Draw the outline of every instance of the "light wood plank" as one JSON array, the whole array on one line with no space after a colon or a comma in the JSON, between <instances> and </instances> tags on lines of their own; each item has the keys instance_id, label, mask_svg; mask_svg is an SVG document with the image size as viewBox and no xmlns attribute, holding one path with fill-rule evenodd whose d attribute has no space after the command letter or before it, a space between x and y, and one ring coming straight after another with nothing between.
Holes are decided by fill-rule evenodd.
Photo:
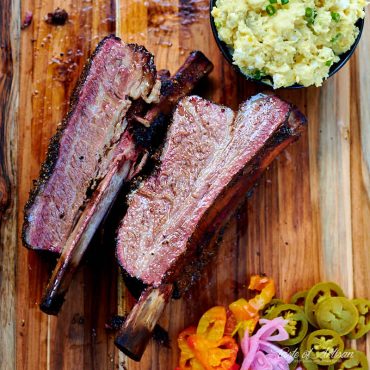
<instances>
[{"instance_id":1,"label":"light wood plank","mask_svg":"<svg viewBox=\"0 0 370 370\"><path fill-rule=\"evenodd\" d=\"M0 368L6 370L15 369L16 349L15 344L16 322L15 300L16 292L16 264L17 216L16 212L18 203L17 190L17 136L18 124L17 115L19 99L19 16L20 8L18 0L6 0L2 2L0 18L0 42L1 46L0 63L0 193L0 301Z\"/></svg>"},{"instance_id":2,"label":"light wood plank","mask_svg":"<svg viewBox=\"0 0 370 370\"><path fill-rule=\"evenodd\" d=\"M324 279L336 281L342 285L347 294L353 296L353 283L351 276L353 270L352 261L351 200L350 195L351 191L350 182L350 142L351 138L350 117L350 71L348 65L341 72L327 82L321 91L320 104L320 130L318 154L319 172L321 230L323 250Z\"/></svg>"},{"instance_id":3,"label":"light wood plank","mask_svg":"<svg viewBox=\"0 0 370 370\"><path fill-rule=\"evenodd\" d=\"M370 224L370 130L369 126L370 118L370 112L368 104L370 100L370 78L368 72L368 61L370 57L370 26L369 22L365 22L364 33L354 60L351 66L351 133L351 195L352 217L352 240L354 295L361 297L370 297ZM358 348L366 351L369 360L370 357L370 333L367 338L358 342ZM369 16L369 9L367 9L367 20Z\"/></svg>"}]
</instances>

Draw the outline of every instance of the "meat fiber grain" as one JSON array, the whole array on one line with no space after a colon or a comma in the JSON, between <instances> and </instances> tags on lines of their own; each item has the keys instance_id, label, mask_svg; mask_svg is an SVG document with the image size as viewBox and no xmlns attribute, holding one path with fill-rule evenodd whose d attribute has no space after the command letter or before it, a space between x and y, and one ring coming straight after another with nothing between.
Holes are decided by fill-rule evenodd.
<instances>
[{"instance_id":1,"label":"meat fiber grain","mask_svg":"<svg viewBox=\"0 0 370 370\"><path fill-rule=\"evenodd\" d=\"M152 91L157 77L152 55L144 48L134 44L126 44L114 36L109 36L100 43L87 65L83 73L72 98L69 113L52 139L39 178L36 182L25 208L25 220L23 228L23 239L26 246L33 249L46 250L60 253L62 248L90 197L99 182L107 173L110 164L122 149L118 144L127 127L126 114L135 99L153 99ZM133 162L138 153L131 152Z\"/></svg>"},{"instance_id":2,"label":"meat fiber grain","mask_svg":"<svg viewBox=\"0 0 370 370\"><path fill-rule=\"evenodd\" d=\"M154 287L173 282L180 274L185 266L194 262L194 254L197 248L205 246L229 216L268 164L291 142L298 138L305 119L292 105L276 97L261 94L252 98L240 106L239 112L235 113L230 109L195 96L187 97L180 102L174 114L173 119L161 157L161 164L157 172L147 179L130 198L128 210L118 231L117 244L117 256L120 264L128 274L146 284Z\"/></svg>"}]
</instances>

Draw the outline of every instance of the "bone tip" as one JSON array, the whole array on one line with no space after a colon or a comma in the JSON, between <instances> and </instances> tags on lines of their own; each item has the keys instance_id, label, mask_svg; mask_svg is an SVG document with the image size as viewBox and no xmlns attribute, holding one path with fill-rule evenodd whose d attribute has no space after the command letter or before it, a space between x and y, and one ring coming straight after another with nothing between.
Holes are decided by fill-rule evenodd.
<instances>
[{"instance_id":1,"label":"bone tip","mask_svg":"<svg viewBox=\"0 0 370 370\"><path fill-rule=\"evenodd\" d=\"M144 328L139 331L133 332L121 332L116 338L114 343L119 349L121 351L126 355L133 360L138 362L140 361L145 350L148 342L151 337L151 332Z\"/></svg>"},{"instance_id":2,"label":"bone tip","mask_svg":"<svg viewBox=\"0 0 370 370\"><path fill-rule=\"evenodd\" d=\"M40 309L45 313L49 315L57 315L60 311L64 301L64 297L63 296L60 296L56 297L44 297L41 303L40 304Z\"/></svg>"}]
</instances>

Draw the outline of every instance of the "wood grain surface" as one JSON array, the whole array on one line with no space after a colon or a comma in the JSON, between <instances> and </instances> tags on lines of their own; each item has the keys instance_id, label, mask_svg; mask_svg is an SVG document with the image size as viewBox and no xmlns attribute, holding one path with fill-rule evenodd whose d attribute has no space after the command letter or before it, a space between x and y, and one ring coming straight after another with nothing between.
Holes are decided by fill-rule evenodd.
<instances>
[{"instance_id":1,"label":"wood grain surface","mask_svg":"<svg viewBox=\"0 0 370 370\"><path fill-rule=\"evenodd\" d=\"M242 206L228 226L216 261L203 272L200 280L183 299L171 301L160 323L170 332L171 348L165 348L151 341L140 364L129 360L113 346L113 333L104 326L114 314L127 312L134 302L127 291L119 275L112 244L101 243L98 235L72 285L59 317L49 317L39 311L38 304L55 261L52 257L30 252L22 246L19 238L24 206L33 180L37 176L50 137L66 112L68 99L85 60L100 39L110 33L115 32L126 41L144 44L154 55L157 67L175 71L192 49L202 50L216 65L210 79L202 84L198 93L219 103L226 104L235 109L244 99L261 90L237 75L221 56L211 33L207 0L24 0L1 0L0 18L1 49L0 90L0 329L0 369L58 370L93 369L165 370L174 368L177 362L176 334L185 326L196 322L205 310L215 304L226 304L239 297L248 295L246 284L251 273L265 273L274 277L278 287L277 296L287 299L295 291L307 288L321 280L333 280L342 285L348 295L370 297L370 73L370 24L367 20L361 42L351 61L321 88L277 91L278 95L296 104L308 116L309 126L302 138L277 158L259 182L252 195L241 202ZM46 24L43 17L59 6L69 12L69 21L63 27ZM33 12L32 26L20 31L20 24L27 10ZM370 356L370 336L356 344Z\"/></svg>"},{"instance_id":2,"label":"wood grain surface","mask_svg":"<svg viewBox=\"0 0 370 370\"><path fill-rule=\"evenodd\" d=\"M0 21L0 143L0 367L6 369L15 369L16 348L15 344L16 338L16 313L15 309L16 299L16 258L17 236L17 212L18 208L17 189L17 167L18 145L17 136L18 122L17 118L19 97L19 38L20 34L19 25L19 1L5 0L1 2Z\"/></svg>"}]
</instances>

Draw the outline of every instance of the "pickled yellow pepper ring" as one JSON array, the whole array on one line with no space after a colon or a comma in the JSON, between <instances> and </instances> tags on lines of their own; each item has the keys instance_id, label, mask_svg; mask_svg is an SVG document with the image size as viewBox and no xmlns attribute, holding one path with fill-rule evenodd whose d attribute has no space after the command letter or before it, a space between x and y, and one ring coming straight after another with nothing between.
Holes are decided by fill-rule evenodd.
<instances>
[{"instance_id":1,"label":"pickled yellow pepper ring","mask_svg":"<svg viewBox=\"0 0 370 370\"><path fill-rule=\"evenodd\" d=\"M262 275L251 275L250 282L248 289L260 292L248 301L242 297L229 305L229 308L238 322L237 326L239 335L242 338L246 329L251 335L257 324L260 317L260 311L264 309L269 302L271 301L275 294L275 285L274 280Z\"/></svg>"},{"instance_id":2,"label":"pickled yellow pepper ring","mask_svg":"<svg viewBox=\"0 0 370 370\"><path fill-rule=\"evenodd\" d=\"M352 331L347 335L351 339L358 339L360 338L368 332L370 331L370 300L362 299L353 299L352 302L354 304L358 311L359 315L358 321L356 325Z\"/></svg>"},{"instance_id":3,"label":"pickled yellow pepper ring","mask_svg":"<svg viewBox=\"0 0 370 370\"><path fill-rule=\"evenodd\" d=\"M341 360L335 367L336 370L352 370L350 369L357 370L368 370L369 366L368 365L368 361L365 354L363 352L354 350L352 349L346 349L343 353L343 357Z\"/></svg>"},{"instance_id":4,"label":"pickled yellow pepper ring","mask_svg":"<svg viewBox=\"0 0 370 370\"><path fill-rule=\"evenodd\" d=\"M308 290L304 291L300 291L296 293L291 297L290 302L291 304L295 304L296 305L304 308L305 302L308 292Z\"/></svg>"},{"instance_id":5,"label":"pickled yellow pepper ring","mask_svg":"<svg viewBox=\"0 0 370 370\"><path fill-rule=\"evenodd\" d=\"M204 336L207 340L216 341L221 340L224 335L225 325L226 325L227 315L225 307L221 306L215 306L210 309L203 314L199 322L197 327L196 334Z\"/></svg>"},{"instance_id":6,"label":"pickled yellow pepper ring","mask_svg":"<svg viewBox=\"0 0 370 370\"><path fill-rule=\"evenodd\" d=\"M311 360L318 365L327 366L334 364L341 358L344 347L343 341L339 335L335 331L326 329L322 329L313 332L308 336L306 350Z\"/></svg>"},{"instance_id":7,"label":"pickled yellow pepper ring","mask_svg":"<svg viewBox=\"0 0 370 370\"><path fill-rule=\"evenodd\" d=\"M289 335L289 339L280 342L280 344L287 345L294 345L301 342L305 337L307 333L308 327L308 323L304 313L300 307L296 305L290 304L284 304L277 307L269 314L269 318L283 317L287 322L285 329Z\"/></svg>"},{"instance_id":8,"label":"pickled yellow pepper ring","mask_svg":"<svg viewBox=\"0 0 370 370\"><path fill-rule=\"evenodd\" d=\"M330 329L335 331L342 336L347 334L352 331L355 327L358 321L359 315L357 309L353 303L348 299L344 297L329 297L321 302L318 306L316 313L316 319L318 324L320 328L325 329Z\"/></svg>"},{"instance_id":9,"label":"pickled yellow pepper ring","mask_svg":"<svg viewBox=\"0 0 370 370\"><path fill-rule=\"evenodd\" d=\"M344 297L344 294L341 288L336 284L332 282L323 282L315 285L310 289L306 297L305 304L305 313L309 323L317 328L318 326L315 315L317 309L319 304L325 299L331 297Z\"/></svg>"}]
</instances>

